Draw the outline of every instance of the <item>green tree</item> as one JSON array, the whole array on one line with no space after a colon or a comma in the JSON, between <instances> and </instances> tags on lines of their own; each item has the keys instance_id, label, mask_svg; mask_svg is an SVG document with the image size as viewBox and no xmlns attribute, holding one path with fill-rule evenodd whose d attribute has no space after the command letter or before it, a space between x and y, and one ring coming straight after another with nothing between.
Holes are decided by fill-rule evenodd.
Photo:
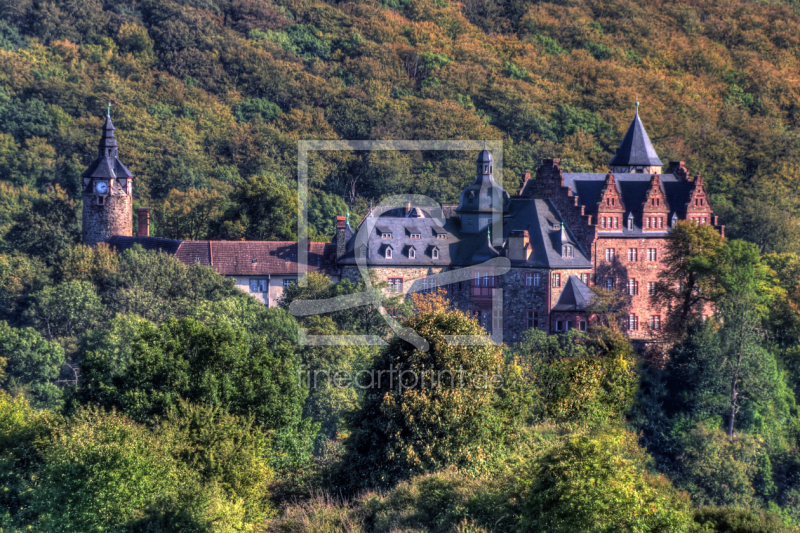
<instances>
[{"instance_id":1,"label":"green tree","mask_svg":"<svg viewBox=\"0 0 800 533\"><path fill-rule=\"evenodd\" d=\"M220 237L235 240L241 239L254 240L296 240L297 217L299 212L299 204L296 192L273 176L254 176L242 183L234 192L231 198L234 207L226 213L218 231Z\"/></svg>"},{"instance_id":2,"label":"green tree","mask_svg":"<svg viewBox=\"0 0 800 533\"><path fill-rule=\"evenodd\" d=\"M105 312L105 307L93 284L87 281L66 281L54 286L45 287L31 296L32 303L29 309L25 311L24 316L37 330L41 332L50 340L62 337L75 337L98 326Z\"/></svg>"},{"instance_id":3,"label":"green tree","mask_svg":"<svg viewBox=\"0 0 800 533\"><path fill-rule=\"evenodd\" d=\"M169 192L154 211L154 221L158 230L159 236L174 239L201 240L207 238L211 226L222 216L226 200L217 190L196 189L192 187L186 193L174 189Z\"/></svg>"},{"instance_id":4,"label":"green tree","mask_svg":"<svg viewBox=\"0 0 800 533\"><path fill-rule=\"evenodd\" d=\"M349 473L351 486L375 485L387 486L416 473L436 470L451 466L474 472L482 471L500 459L511 429L506 415L498 410L497 378L502 370L501 348L490 345L469 346L450 344L445 335L486 335L478 324L461 313L435 310L408 319L403 325L412 329L429 343L429 349L424 352L403 339L395 338L370 368L372 382L362 383L367 388L363 406L353 421L353 432L348 441L349 456L345 458L344 467Z\"/></svg>"},{"instance_id":5,"label":"green tree","mask_svg":"<svg viewBox=\"0 0 800 533\"><path fill-rule=\"evenodd\" d=\"M565 437L561 443L537 459L531 473L532 484L523 506L520 532L554 532L669 531L673 532L690 531L689 503L685 497L673 489L666 479L650 475L646 469L646 455L635 443L635 435L617 431L594 436L585 435Z\"/></svg>"},{"instance_id":6,"label":"green tree","mask_svg":"<svg viewBox=\"0 0 800 533\"><path fill-rule=\"evenodd\" d=\"M80 232L74 203L59 186L55 186L45 195L31 203L31 207L15 216L15 224L10 230L6 238L6 244L11 247L30 255L41 258L49 266L53 266L58 263L61 253L71 245L78 242L80 236Z\"/></svg>"},{"instance_id":7,"label":"green tree","mask_svg":"<svg viewBox=\"0 0 800 533\"><path fill-rule=\"evenodd\" d=\"M668 233L666 249L663 260L663 268L651 299L655 305L669 310L663 329L673 338L680 338L686 331L689 324L702 318L705 305L714 299L717 288L714 275L714 268L723 247L723 239L714 227L709 225L699 225L689 221L679 221Z\"/></svg>"},{"instance_id":8,"label":"green tree","mask_svg":"<svg viewBox=\"0 0 800 533\"><path fill-rule=\"evenodd\" d=\"M124 360L117 351L88 352L82 365L83 377L76 395L79 402L95 404L108 408L115 407L137 420L148 421L178 407L181 399L199 405L223 407L233 414L243 416L252 414L258 424L269 430L280 430L300 426L302 405L307 392L299 382L297 372L299 360L288 342L271 343L266 338L254 345L247 342L245 332L224 323L205 325L190 318L180 320L170 319L158 327L145 322L141 323L134 337L124 340L130 344L130 355Z\"/></svg>"},{"instance_id":9,"label":"green tree","mask_svg":"<svg viewBox=\"0 0 800 533\"><path fill-rule=\"evenodd\" d=\"M47 341L32 328L16 329L4 322L0 322L0 358L5 362L5 371L2 381L2 388L13 395L22 393L28 396L32 406L38 408L50 408L57 407L61 398L61 390L55 383L65 363L65 356L63 348L57 344Z\"/></svg>"}]
</instances>

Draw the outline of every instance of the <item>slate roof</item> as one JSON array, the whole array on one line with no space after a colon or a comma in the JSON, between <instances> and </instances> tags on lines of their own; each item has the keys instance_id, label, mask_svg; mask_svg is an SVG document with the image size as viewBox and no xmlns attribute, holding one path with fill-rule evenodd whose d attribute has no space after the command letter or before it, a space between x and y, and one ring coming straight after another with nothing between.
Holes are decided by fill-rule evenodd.
<instances>
[{"instance_id":1,"label":"slate roof","mask_svg":"<svg viewBox=\"0 0 800 533\"><path fill-rule=\"evenodd\" d=\"M624 227L622 231L606 232L599 231L601 235L608 234L618 235L642 236L642 209L653 174L633 173L615 173L614 177L626 211L624 218ZM585 207L585 213L596 217L602 190L605 185L607 173L563 173L564 185L570 187L572 195L578 196L579 203ZM667 201L669 212L668 218L671 220L673 213L677 213L680 218L685 218L686 210L694 184L684 180L672 174L660 174L661 187ZM627 230L627 218L630 211L634 216L633 230ZM661 232L647 231L647 236L659 236Z\"/></svg>"},{"instance_id":2,"label":"slate roof","mask_svg":"<svg viewBox=\"0 0 800 533\"><path fill-rule=\"evenodd\" d=\"M109 241L109 245L121 252L138 244L149 250L158 250L175 256L186 265L196 263L213 268L222 275L258 276L267 275L296 275L298 270L297 242L287 241L187 241L146 237L135 237L113 236ZM307 267L307 272L322 272L330 275L336 272L335 257L336 251L335 244L312 242L309 249Z\"/></svg>"},{"instance_id":3,"label":"slate roof","mask_svg":"<svg viewBox=\"0 0 800 533\"><path fill-rule=\"evenodd\" d=\"M383 216L365 219L356 235L349 240L346 253L340 260L341 264L356 265L356 248L366 244L368 250L367 265L375 267L398 267L403 266L426 267L467 266L479 264L493 257L507 254L493 236L494 246L489 246L487 230L475 233L460 231L460 220L455 217L443 219L413 219L385 214ZM502 243L506 242L512 230L529 230L532 253L527 261L514 261L511 266L537 268L563 268L590 269L592 265L589 256L578 244L574 244L574 258L563 258L561 254L561 225L564 221L553 204L548 200L517 197L510 199L508 210L504 217ZM375 230L369 231L370 224L385 226L392 235L392 239L383 239ZM407 228L418 228L421 232L421 239L411 239ZM385 245L391 245L394 253L391 259L385 258ZM408 249L411 245L417 249L415 260L409 257ZM439 259L433 259L430 249L435 246L439 249ZM578 242L567 226L565 230L571 242ZM439 232L445 232L446 239L436 238Z\"/></svg>"},{"instance_id":4,"label":"slate roof","mask_svg":"<svg viewBox=\"0 0 800 533\"><path fill-rule=\"evenodd\" d=\"M576 275L570 275L567 280L566 284L555 306L553 306L552 311L562 311L585 312L591 304L594 298L594 294Z\"/></svg>"},{"instance_id":5,"label":"slate roof","mask_svg":"<svg viewBox=\"0 0 800 533\"><path fill-rule=\"evenodd\" d=\"M85 178L104 178L108 179L121 178L131 178L134 176L117 157L111 157L101 156L92 163L81 176Z\"/></svg>"},{"instance_id":6,"label":"slate roof","mask_svg":"<svg viewBox=\"0 0 800 533\"><path fill-rule=\"evenodd\" d=\"M107 116L103 127L103 131L98 145L99 151L99 156L87 169L81 176L85 178L104 178L108 179L119 178L130 178L134 176L116 156L118 146L114 133L115 129L111 120L110 116ZM113 155L108 155L110 149Z\"/></svg>"},{"instance_id":7,"label":"slate roof","mask_svg":"<svg viewBox=\"0 0 800 533\"><path fill-rule=\"evenodd\" d=\"M636 116L630 126L610 163L611 166L661 166L663 165L651 143L649 138L637 112Z\"/></svg>"}]
</instances>

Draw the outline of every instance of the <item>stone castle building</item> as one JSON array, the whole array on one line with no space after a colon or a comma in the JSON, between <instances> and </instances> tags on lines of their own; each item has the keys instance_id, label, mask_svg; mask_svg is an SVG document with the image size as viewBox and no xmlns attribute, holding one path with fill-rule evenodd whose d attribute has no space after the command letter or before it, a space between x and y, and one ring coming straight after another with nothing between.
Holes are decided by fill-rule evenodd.
<instances>
[{"instance_id":1,"label":"stone castle building","mask_svg":"<svg viewBox=\"0 0 800 533\"><path fill-rule=\"evenodd\" d=\"M700 175L691 178L682 161L672 161L665 172L637 113L609 166L610 173L564 173L557 159L545 160L533 180L528 174L519 191L511 195L494 180L493 156L486 148L477 156L475 181L461 192L458 205L446 205L439 208L414 205L371 210L354 229L345 217L337 217L336 235L332 243L308 243L308 271L322 272L337 279L361 280L361 267L366 267L393 293L406 294L412 291L445 290L453 304L478 319L489 333L501 331L506 342L517 342L530 327L554 333L575 329L586 330L591 324L592 284L625 292L631 299L627 328L632 339L649 340L661 328L663 309L653 308L649 297L660 274L668 230L680 219L713 226L721 232ZM84 242L91 245L104 241L121 251L136 244L176 255L184 264L200 263L236 280L237 286L269 305L277 304L284 287L298 279L298 242L182 241L149 237L148 210L140 208L137 237L132 235L132 175L118 159L113 123L107 116L98 159L84 172Z\"/></svg>"}]
</instances>

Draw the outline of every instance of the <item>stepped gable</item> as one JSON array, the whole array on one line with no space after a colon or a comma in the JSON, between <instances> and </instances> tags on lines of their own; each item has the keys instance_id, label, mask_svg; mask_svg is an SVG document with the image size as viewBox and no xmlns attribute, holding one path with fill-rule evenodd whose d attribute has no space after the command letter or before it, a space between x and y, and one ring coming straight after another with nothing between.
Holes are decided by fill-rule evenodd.
<instances>
[{"instance_id":1,"label":"stepped gable","mask_svg":"<svg viewBox=\"0 0 800 533\"><path fill-rule=\"evenodd\" d=\"M626 223L622 233L642 233L643 207L653 183L653 174L631 173L615 173L614 178L623 203L626 207L628 213L633 213L634 221L632 230L628 230L626 214ZM585 212L595 217L599 214L597 208L602 197L602 192L606 182L607 174L597 173L563 173L564 186L569 188L577 198L581 205L585 206ZM685 215L686 207L694 184L671 174L663 174L658 177L659 186L667 205L672 208L670 216L675 212L675 206L680 206L676 214L682 219ZM668 228L664 228L665 234Z\"/></svg>"},{"instance_id":2,"label":"stepped gable","mask_svg":"<svg viewBox=\"0 0 800 533\"><path fill-rule=\"evenodd\" d=\"M558 159L545 159L537 171L536 179L527 179L520 191L520 196L549 199L560 214L584 250L590 250L596 236L595 225L590 214L586 208L587 204L585 200L579 196L565 180L566 175L562 173ZM595 209L604 183L600 183L596 188L593 205Z\"/></svg>"},{"instance_id":3,"label":"stepped gable","mask_svg":"<svg viewBox=\"0 0 800 533\"><path fill-rule=\"evenodd\" d=\"M556 304L552 307L552 311L582 312L586 312L591 305L595 298L594 294L589 287L585 284L575 275L570 275L567 280L566 284Z\"/></svg>"}]
</instances>

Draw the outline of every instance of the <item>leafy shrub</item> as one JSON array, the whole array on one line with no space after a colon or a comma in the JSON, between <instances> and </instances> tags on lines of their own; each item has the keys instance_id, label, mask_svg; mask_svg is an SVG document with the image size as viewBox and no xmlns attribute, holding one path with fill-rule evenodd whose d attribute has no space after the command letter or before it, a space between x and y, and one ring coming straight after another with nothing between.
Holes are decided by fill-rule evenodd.
<instances>
[{"instance_id":1,"label":"leafy shrub","mask_svg":"<svg viewBox=\"0 0 800 533\"><path fill-rule=\"evenodd\" d=\"M714 508L710 507L703 507L696 510L694 514L694 522L706 528L702 530L712 533L788 533L789 529L774 515L768 513L733 507Z\"/></svg>"},{"instance_id":2,"label":"leafy shrub","mask_svg":"<svg viewBox=\"0 0 800 533\"><path fill-rule=\"evenodd\" d=\"M0 322L0 358L5 364L5 372L2 381L2 388L14 395L25 393L34 408L53 408L59 406L61 399L61 389L54 383L65 362L65 355L62 347L46 340L32 328L17 329L11 327L5 322Z\"/></svg>"},{"instance_id":3,"label":"leafy shrub","mask_svg":"<svg viewBox=\"0 0 800 533\"><path fill-rule=\"evenodd\" d=\"M691 517L688 510L688 500L672 488L667 480L649 475L645 469L646 455L635 443L635 435L623 432L612 432L595 436L573 436L564 438L563 443L545 454L537 460L531 474L532 484L522 507L522 519L520 531L529 532L570 533L587 531L689 531Z\"/></svg>"},{"instance_id":4,"label":"leafy shrub","mask_svg":"<svg viewBox=\"0 0 800 533\"><path fill-rule=\"evenodd\" d=\"M265 121L273 120L281 115L281 111L280 107L266 99L262 98L248 98L236 105L233 109L234 116L241 122L250 122L255 118L259 118Z\"/></svg>"},{"instance_id":5,"label":"leafy shrub","mask_svg":"<svg viewBox=\"0 0 800 533\"><path fill-rule=\"evenodd\" d=\"M350 454L345 460L346 475L350 477L349 484L357 486L389 486L416 473L435 471L450 466L474 472L483 471L500 461L508 430L506 416L497 409L498 395L489 380L503 368L500 349L494 346L473 346L451 345L445 335L478 335L484 333L478 324L461 313L434 310L411 318L405 324L428 342L429 350L423 351L403 339L395 338L371 367L374 382L367 390L362 410L356 415L349 444ZM391 371L395 377L390 384L388 376Z\"/></svg>"}]
</instances>

